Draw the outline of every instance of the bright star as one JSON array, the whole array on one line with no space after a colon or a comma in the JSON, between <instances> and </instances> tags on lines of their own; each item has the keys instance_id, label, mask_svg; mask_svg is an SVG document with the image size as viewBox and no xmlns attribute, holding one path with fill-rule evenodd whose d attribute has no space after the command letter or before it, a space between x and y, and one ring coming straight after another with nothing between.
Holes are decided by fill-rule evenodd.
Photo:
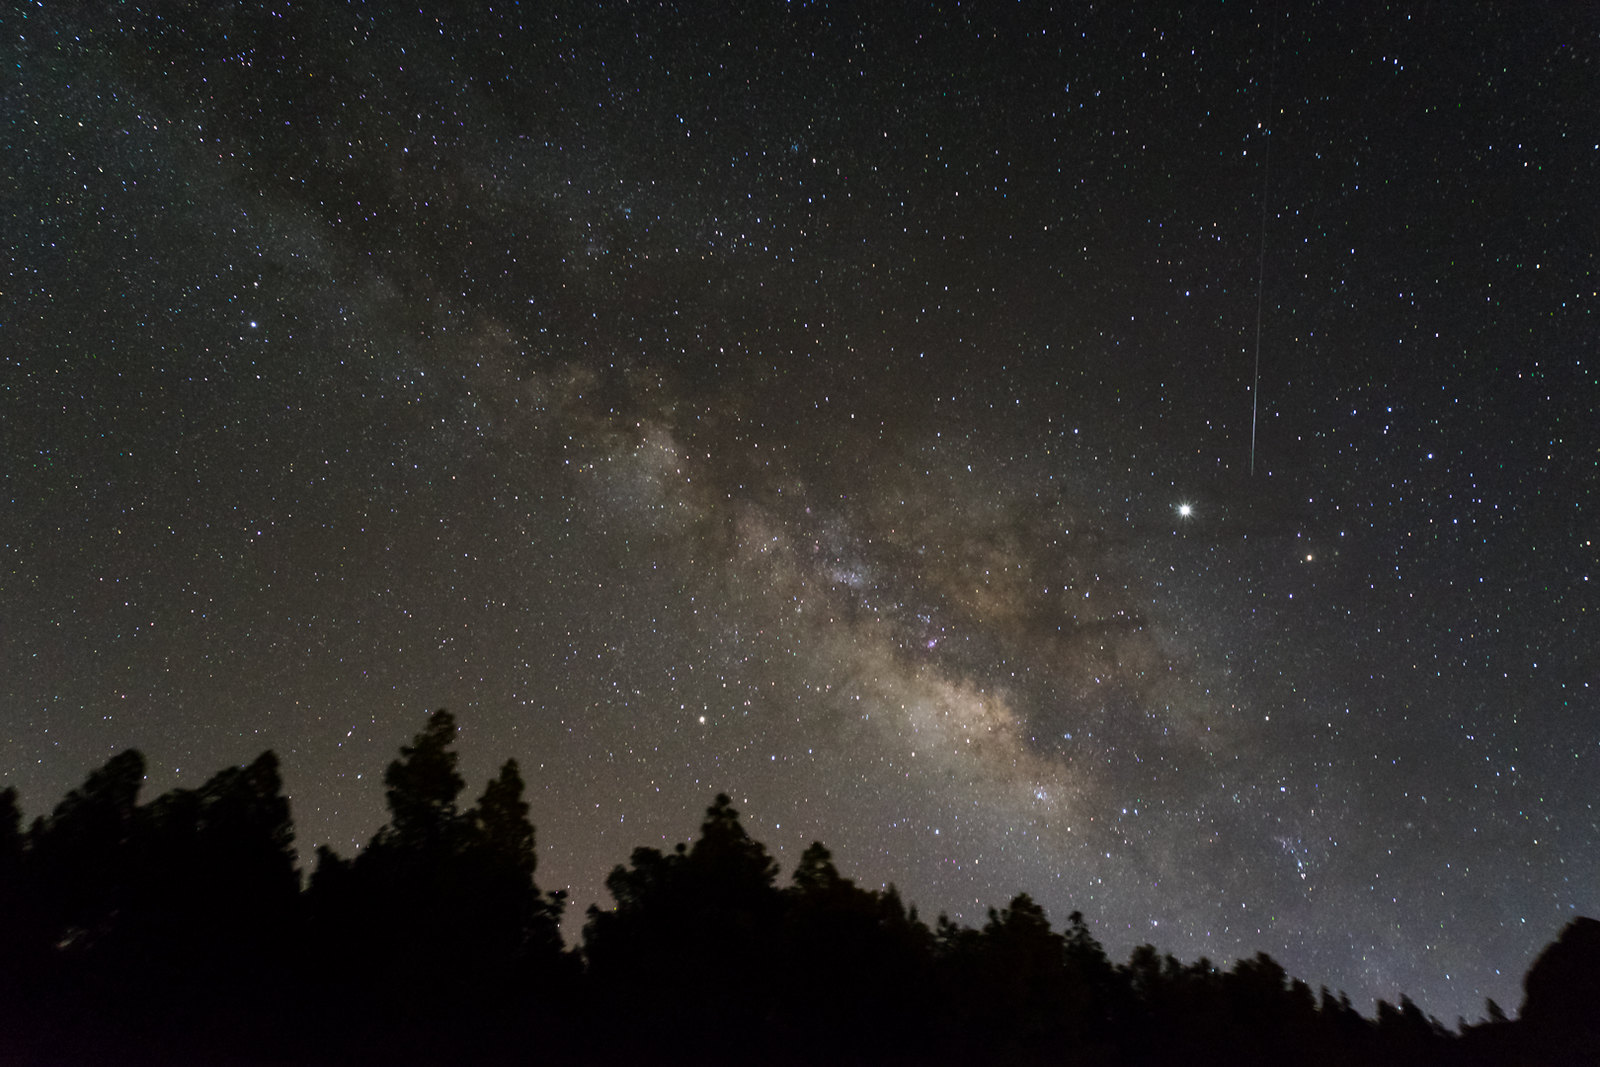
<instances>
[{"instance_id":1,"label":"bright star","mask_svg":"<svg viewBox=\"0 0 1600 1067\"><path fill-rule=\"evenodd\" d=\"M1178 515L1183 518L1191 517L1193 513L1193 506L1187 503L1180 503L1177 507Z\"/></svg>"}]
</instances>

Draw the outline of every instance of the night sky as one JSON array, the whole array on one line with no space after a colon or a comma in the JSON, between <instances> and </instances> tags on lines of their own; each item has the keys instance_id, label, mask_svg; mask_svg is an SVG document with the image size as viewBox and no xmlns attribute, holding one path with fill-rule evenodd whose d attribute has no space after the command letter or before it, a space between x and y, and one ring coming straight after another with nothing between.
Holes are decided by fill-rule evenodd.
<instances>
[{"instance_id":1,"label":"night sky","mask_svg":"<svg viewBox=\"0 0 1600 1067\"><path fill-rule=\"evenodd\" d=\"M572 890L574 922L633 847L688 840L719 789L786 867L819 838L848 875L970 924L1025 890L1059 923L1080 908L1115 960L1139 943L1224 963L1265 950L1309 983L1475 1019L1489 996L1515 1010L1522 971L1569 918L1600 913L1600 601L1598 591L1600 9L1589 3L1319 4L539 4L413 9L276 3L20 4L2 17L0 398L0 773L37 815L116 751L137 746L151 761L146 798L272 748L283 758L303 859L321 842L349 855L384 821L381 770L438 706L457 714L469 802L505 757L522 762L539 834L541 886Z\"/></svg>"}]
</instances>

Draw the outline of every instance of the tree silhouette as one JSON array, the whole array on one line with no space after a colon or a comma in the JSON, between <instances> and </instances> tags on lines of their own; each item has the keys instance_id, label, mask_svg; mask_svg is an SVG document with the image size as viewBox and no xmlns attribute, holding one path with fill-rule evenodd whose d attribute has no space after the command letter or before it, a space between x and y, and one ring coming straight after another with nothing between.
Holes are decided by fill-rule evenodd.
<instances>
[{"instance_id":1,"label":"tree silhouette","mask_svg":"<svg viewBox=\"0 0 1600 1067\"><path fill-rule=\"evenodd\" d=\"M167 1026L200 1041L225 1035L258 1047L273 1031L272 1018L282 1007L292 959L291 942L299 889L288 800L282 793L277 755L267 751L247 766L226 768L194 790L174 789L138 810L124 907L107 946L116 957L110 962L147 993L135 1002L143 1018L166 1016Z\"/></svg>"},{"instance_id":2,"label":"tree silhouette","mask_svg":"<svg viewBox=\"0 0 1600 1067\"><path fill-rule=\"evenodd\" d=\"M24 926L7 925L8 962L33 972L32 988L15 1003L32 1003L40 1018L91 1015L97 1027L70 1033L77 1058L94 1058L93 1039L124 1041L150 1031L167 1034L175 1058L226 1030L235 1039L268 1034L267 1020L284 992L299 884L292 851L292 829L275 756L267 751L247 766L224 769L196 790L174 789L142 807L136 804L146 765L136 749L110 759L19 839L14 836L15 815L0 812L0 837L9 838L1 864L10 869L0 895Z\"/></svg>"},{"instance_id":3,"label":"tree silhouette","mask_svg":"<svg viewBox=\"0 0 1600 1067\"><path fill-rule=\"evenodd\" d=\"M669 855L650 848L635 849L629 867L615 867L605 882L616 903L610 911L591 906L584 932L584 950L599 1003L630 1003L645 1029L696 1010L700 999L713 994L719 1010L719 1027L703 1035L706 1055L726 1056L770 1017L781 899L774 885L778 868L762 845L747 836L727 795L719 794L711 805L692 849L681 844Z\"/></svg>"},{"instance_id":4,"label":"tree silhouette","mask_svg":"<svg viewBox=\"0 0 1600 1067\"><path fill-rule=\"evenodd\" d=\"M0 791L0 877L12 876L20 864L22 852L21 812L18 802L17 790L12 786Z\"/></svg>"},{"instance_id":5,"label":"tree silhouette","mask_svg":"<svg viewBox=\"0 0 1600 1067\"><path fill-rule=\"evenodd\" d=\"M351 862L322 847L306 894L315 955L321 961L319 998L357 1020L352 1056L459 1056L433 1044L445 1034L475 1034L480 1045L494 1045L522 1025L516 1020L572 971L563 968L559 924L563 895L542 896L534 880L536 838L517 761L508 759L486 786L475 807L463 812L456 805L466 783L457 771L455 718L440 708L383 774L390 819ZM324 1017L323 1025L338 1029L338 1021Z\"/></svg>"},{"instance_id":6,"label":"tree silhouette","mask_svg":"<svg viewBox=\"0 0 1600 1067\"><path fill-rule=\"evenodd\" d=\"M350 1063L521 1062L537 1049L558 1062L913 1063L1252 1064L1567 1067L1600 1063L1600 921L1575 918L1528 970L1520 1020L1488 1002L1487 1019L1451 1033L1404 995L1365 1019L1343 994L1313 993L1263 952L1221 971L1204 958L1187 965L1147 944L1114 967L1078 911L1057 931L1038 902L1020 892L976 930L942 917L931 931L891 886L874 892L845 877L821 842L807 847L782 890L774 857L747 833L726 794L715 797L692 844L638 849L606 879L615 905L589 908L581 956L563 951L559 930L563 896L539 893L535 831L518 762L505 760L469 809L460 809L454 720L443 710L434 713L383 774L390 819L351 860L322 845L305 889L295 865L289 807L273 752L139 805L145 761L134 749L113 757L25 831L15 789L0 789L0 1063L261 1062Z\"/></svg>"},{"instance_id":7,"label":"tree silhouette","mask_svg":"<svg viewBox=\"0 0 1600 1067\"><path fill-rule=\"evenodd\" d=\"M48 944L41 935L43 924L35 912L34 897L29 891L25 866L24 835L21 828L22 816L16 788L0 789L0 1035L21 1033L29 1016L38 1014L37 996L50 964ZM9 1058L24 1063L24 1049L8 1047L0 1036L0 1061Z\"/></svg>"},{"instance_id":8,"label":"tree silhouette","mask_svg":"<svg viewBox=\"0 0 1600 1067\"><path fill-rule=\"evenodd\" d=\"M826 847L815 841L803 854L784 893L784 912L779 940L778 1002L783 1016L782 1034L801 1060L838 1063L842 1050L852 1050L866 1060L882 1059L892 1051L917 1048L924 1033L925 991L933 941L927 928L908 912L892 885L881 893L864 890L838 872Z\"/></svg>"},{"instance_id":9,"label":"tree silhouette","mask_svg":"<svg viewBox=\"0 0 1600 1067\"><path fill-rule=\"evenodd\" d=\"M521 991L525 982L535 980L561 952L559 924L565 893L542 897L533 876L537 866L535 829L529 818L530 807L523 799L524 785L516 760L506 761L467 816L469 830L464 850L459 859L462 882L470 899L463 929L457 934L476 956L482 997L500 1001Z\"/></svg>"},{"instance_id":10,"label":"tree silhouette","mask_svg":"<svg viewBox=\"0 0 1600 1067\"><path fill-rule=\"evenodd\" d=\"M1080 989L1081 1005L1078 1024L1083 1040L1104 1043L1131 1009L1132 1001L1125 985L1121 983L1101 944L1094 938L1082 913L1074 910L1068 917L1068 923L1063 933L1067 966L1073 981Z\"/></svg>"},{"instance_id":11,"label":"tree silhouette","mask_svg":"<svg viewBox=\"0 0 1600 1067\"><path fill-rule=\"evenodd\" d=\"M70 791L47 816L37 817L21 840L9 895L18 901L12 956L4 961L15 997L8 1006L15 1032L41 1039L59 1032L58 1048L85 1059L127 1023L115 983L113 934L129 900L129 863L134 854L136 800L144 775L144 758L135 750L127 750L91 772L82 785ZM74 1017L96 1018L98 1024L92 1029L68 1030L66 1021Z\"/></svg>"},{"instance_id":12,"label":"tree silhouette","mask_svg":"<svg viewBox=\"0 0 1600 1067\"><path fill-rule=\"evenodd\" d=\"M1267 953L1257 953L1254 957L1238 961L1221 979L1227 1029L1237 1035L1236 1042L1252 1057L1264 1061L1289 1057L1298 1049L1308 1044L1316 1021L1316 1003L1308 987L1299 982L1291 983L1285 969Z\"/></svg>"},{"instance_id":13,"label":"tree silhouette","mask_svg":"<svg viewBox=\"0 0 1600 1067\"><path fill-rule=\"evenodd\" d=\"M41 905L41 935L70 953L81 954L90 951L109 931L125 890L137 797L144 777L146 763L141 753L131 749L117 755L89 775L83 786L69 792L49 816L36 819L28 833L27 843L35 901Z\"/></svg>"},{"instance_id":14,"label":"tree silhouette","mask_svg":"<svg viewBox=\"0 0 1600 1067\"><path fill-rule=\"evenodd\" d=\"M485 848L509 869L519 871L531 878L536 869L535 830L529 819L529 806L522 798L524 786L517 760L509 759L502 767L498 775L488 783L473 812L474 822Z\"/></svg>"},{"instance_id":15,"label":"tree silhouette","mask_svg":"<svg viewBox=\"0 0 1600 1067\"><path fill-rule=\"evenodd\" d=\"M1580 916L1567 924L1556 941L1544 948L1526 974L1523 983L1525 997L1518 1017L1528 1032L1527 1039L1536 1052L1552 1064L1600 1064L1600 921Z\"/></svg>"},{"instance_id":16,"label":"tree silhouette","mask_svg":"<svg viewBox=\"0 0 1600 1067\"><path fill-rule=\"evenodd\" d=\"M455 719L447 710L440 709L431 715L425 727L414 739L411 745L400 747L401 757L388 765L384 773L385 795L392 820L373 845L396 843L418 852L451 847L459 822L455 801L466 784L456 770L458 755L449 748L456 736Z\"/></svg>"}]
</instances>

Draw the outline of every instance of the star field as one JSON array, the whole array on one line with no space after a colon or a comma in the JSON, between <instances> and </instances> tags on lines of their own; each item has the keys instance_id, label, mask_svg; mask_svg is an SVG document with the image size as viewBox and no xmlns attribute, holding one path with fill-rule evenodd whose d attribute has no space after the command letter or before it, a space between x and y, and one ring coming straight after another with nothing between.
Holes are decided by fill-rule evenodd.
<instances>
[{"instance_id":1,"label":"star field","mask_svg":"<svg viewBox=\"0 0 1600 1067\"><path fill-rule=\"evenodd\" d=\"M1352 12L1333 5L966 6L872 12L820 3L748 3L725 19L683 6L562 3L390 12L355 3L205 9L24 7L6 21L4 280L0 301L1 770L34 815L124 747L150 757L147 798L273 747L282 758L303 858L320 842L350 854L384 820L380 770L436 706L456 713L469 782L514 755L528 778L543 886L604 903L603 876L635 846L687 839L713 793L724 789L787 869L818 838L847 874L969 923L1025 890L1059 923L1078 908L1116 959L1138 943L1224 962L1266 950L1306 982L1477 1019L1486 996L1514 1006L1527 963L1576 914L1600 915L1596 407L1596 14L1582 5Z\"/></svg>"}]
</instances>

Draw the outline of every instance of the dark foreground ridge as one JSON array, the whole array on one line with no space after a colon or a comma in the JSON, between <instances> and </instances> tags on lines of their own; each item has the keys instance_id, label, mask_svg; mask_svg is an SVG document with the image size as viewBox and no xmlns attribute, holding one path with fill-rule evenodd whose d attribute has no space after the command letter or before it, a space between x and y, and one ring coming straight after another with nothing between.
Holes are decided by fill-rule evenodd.
<instances>
[{"instance_id":1,"label":"dark foreground ridge","mask_svg":"<svg viewBox=\"0 0 1600 1067\"><path fill-rule=\"evenodd\" d=\"M513 1063L1573 1065L1600 1063L1600 921L1576 918L1528 970L1518 1019L1489 1002L1487 1020L1449 1030L1404 998L1368 1018L1324 988L1318 995L1264 953L1222 969L1203 959L1187 965L1146 945L1114 965L1076 912L1059 931L1025 893L973 930L940 916L931 928L890 889L870 892L839 873L821 843L808 848L785 888L765 846L747 836L726 796L717 796L694 842L667 853L641 847L608 877L614 908L590 908L581 946L564 947L558 930L564 899L536 888L535 836L516 761L507 761L470 809L460 810L454 718L440 710L384 773L390 820L352 861L321 847L308 882L296 870L288 803L273 753L138 805L145 760L136 750L118 754L23 832L14 788L0 792L0 1064L268 1064Z\"/></svg>"}]
</instances>

